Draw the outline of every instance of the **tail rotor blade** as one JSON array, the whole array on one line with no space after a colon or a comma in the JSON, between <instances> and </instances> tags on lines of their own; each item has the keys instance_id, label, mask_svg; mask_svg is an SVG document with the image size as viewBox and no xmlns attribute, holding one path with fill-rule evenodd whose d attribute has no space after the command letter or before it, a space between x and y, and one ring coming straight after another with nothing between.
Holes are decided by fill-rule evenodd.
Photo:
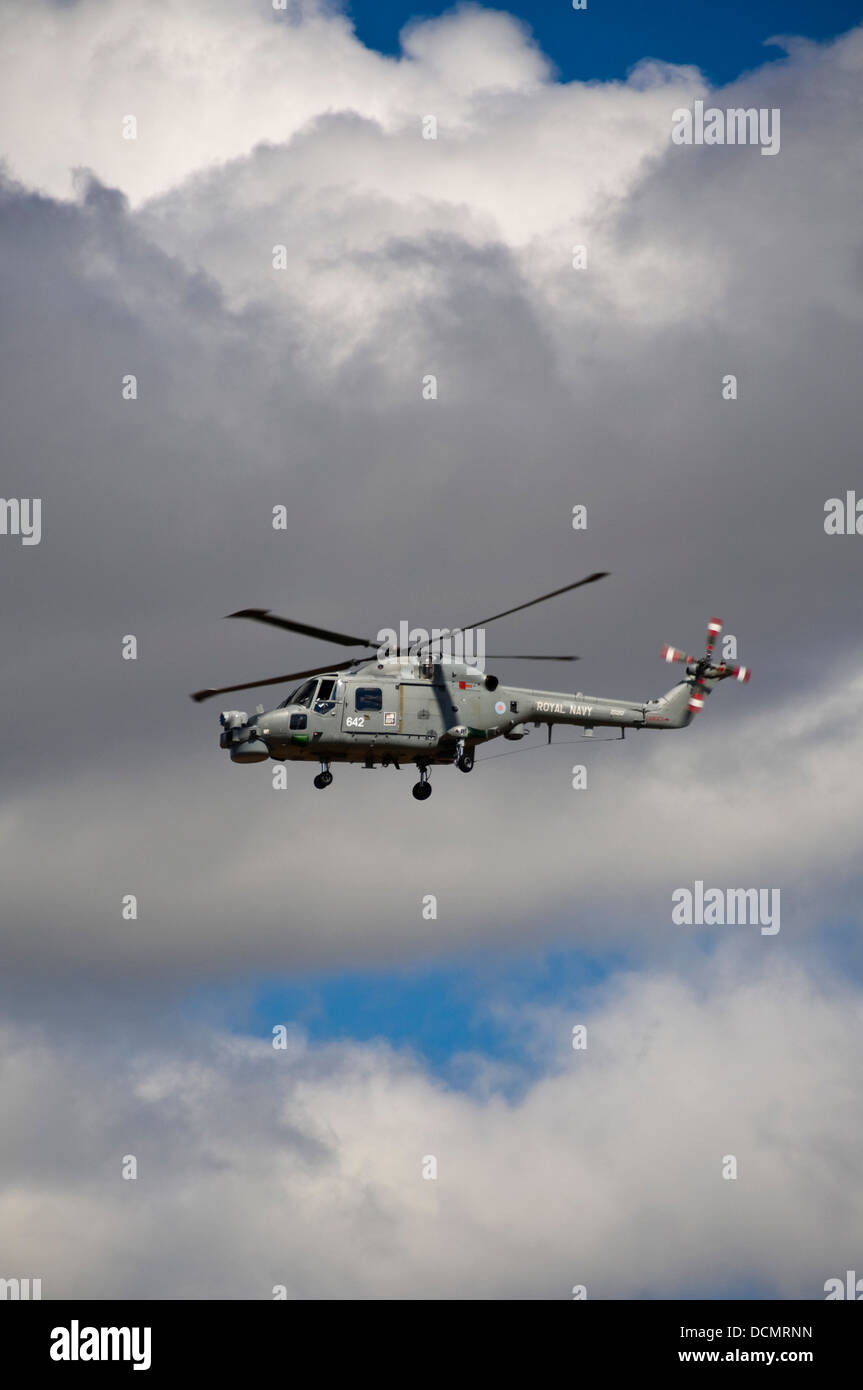
<instances>
[{"instance_id":1,"label":"tail rotor blade","mask_svg":"<svg viewBox=\"0 0 863 1390\"><path fill-rule=\"evenodd\" d=\"M706 656L711 665L713 662L713 655L715 646L722 628L722 621L713 617L708 624L706 647Z\"/></svg>"},{"instance_id":2,"label":"tail rotor blade","mask_svg":"<svg viewBox=\"0 0 863 1390\"><path fill-rule=\"evenodd\" d=\"M724 678L729 678L733 677L742 683L746 683L750 680L751 674L751 668L741 665L723 665L721 668Z\"/></svg>"},{"instance_id":3,"label":"tail rotor blade","mask_svg":"<svg viewBox=\"0 0 863 1390\"><path fill-rule=\"evenodd\" d=\"M696 678L692 686L688 707L694 716L703 710L707 694L707 690L700 678Z\"/></svg>"},{"instance_id":4,"label":"tail rotor blade","mask_svg":"<svg viewBox=\"0 0 863 1390\"><path fill-rule=\"evenodd\" d=\"M667 644L662 649L662 658L667 663L682 662L688 664L692 663L694 659L683 651Z\"/></svg>"}]
</instances>

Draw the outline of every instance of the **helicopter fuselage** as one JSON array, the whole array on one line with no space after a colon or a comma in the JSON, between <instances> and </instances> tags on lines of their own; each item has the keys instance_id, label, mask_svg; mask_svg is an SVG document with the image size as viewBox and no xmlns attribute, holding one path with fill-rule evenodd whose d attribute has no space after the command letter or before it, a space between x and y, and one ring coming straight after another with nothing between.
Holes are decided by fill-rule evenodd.
<instances>
[{"instance_id":1,"label":"helicopter fuselage","mask_svg":"<svg viewBox=\"0 0 863 1390\"><path fill-rule=\"evenodd\" d=\"M521 739L528 724L563 724L611 728L669 727L674 722L660 712L661 701L635 702L502 685L476 668L446 662L422 663L400 657L365 663L349 674L332 673L306 681L276 708L249 716L239 710L222 713L222 743L236 762L279 761L359 762L370 765L406 762L420 764L447 763L495 738Z\"/></svg>"},{"instance_id":2,"label":"helicopter fuselage","mask_svg":"<svg viewBox=\"0 0 863 1390\"><path fill-rule=\"evenodd\" d=\"M325 667L317 666L266 679L202 689L190 694L195 703L220 695L303 680L278 706L267 711L259 704L253 717L240 710L222 711L220 744L235 762L319 762L321 769L313 784L322 789L332 784L331 762L360 763L365 767L415 765L420 775L412 795L422 801L432 795L428 769L435 763L454 763L463 773L473 770L477 746L498 738L521 740L529 725L548 725L550 741L554 724L581 726L586 735L598 727L617 729L681 729L701 710L711 689L722 679L750 680L749 667L718 661L714 655L723 624L716 618L708 623L705 655L697 659L667 644L661 652L666 663L684 663L687 676L659 699L632 701L504 685L468 661L475 660L473 643L456 644L456 656L449 643L490 623L607 577L607 572L599 571L534 599L455 630L436 630L431 642L408 630L408 650L381 644L372 656L370 639L289 619L262 608L247 608L227 615L348 647L366 647L368 654ZM520 654L492 660L577 661L575 655Z\"/></svg>"}]
</instances>

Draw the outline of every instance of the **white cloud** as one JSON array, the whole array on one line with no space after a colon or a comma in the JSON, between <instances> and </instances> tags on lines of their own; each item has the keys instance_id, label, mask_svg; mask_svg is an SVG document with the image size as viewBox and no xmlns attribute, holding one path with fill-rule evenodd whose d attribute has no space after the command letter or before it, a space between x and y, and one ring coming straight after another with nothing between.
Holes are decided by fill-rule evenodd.
<instances>
[{"instance_id":1,"label":"white cloud","mask_svg":"<svg viewBox=\"0 0 863 1390\"><path fill-rule=\"evenodd\" d=\"M465 122L478 93L527 93L540 84L547 66L512 17L471 9L409 30L404 61L391 60L365 48L354 36L348 21L327 6L304 1L282 12L248 0L150 0L146 7L92 0L61 6L49 0L11 0L3 7L6 32L0 62L0 114L13 173L57 196L68 195L70 170L83 163L136 200L166 188L198 170L249 152L258 142L285 142L308 122L327 111L350 111L392 129L436 106L443 122ZM138 120L138 140L122 139L122 119L131 113Z\"/></svg>"},{"instance_id":2,"label":"white cloud","mask_svg":"<svg viewBox=\"0 0 863 1390\"><path fill-rule=\"evenodd\" d=\"M167 0L20 3L4 6L0 107L9 167L25 187L3 188L4 440L12 492L44 497L43 545L2 551L5 611L4 986L17 1018L33 1017L56 989L56 1037L9 1028L1 1157L5 1272L46 1278L46 1294L261 1296L283 1281L296 1296L565 1296L574 1282L611 1297L741 1286L811 1298L858 1257L862 1213L851 1176L860 1137L854 1066L860 999L824 972L815 984L792 969L828 919L858 920L863 695L857 650L859 563L854 539L823 536L823 499L855 484L859 458L859 189L847 170L860 125L861 30L825 46L788 43L790 57L727 88L719 104L782 106L782 153L670 147L671 110L707 90L697 70L644 62L622 83L555 85L525 32L508 17L469 9L409 29L400 61L365 51L331 7ZM597 567L614 572L585 605L557 604L504 628L503 650L581 650L575 681L594 693L660 694L661 668L647 664L661 641L690 642L712 611L732 619L754 684L713 694L707 713L686 733L525 753L460 774L439 768L428 806L409 798L411 774L341 769L323 797L294 766L286 793L272 791L268 768L234 768L216 747L214 715L189 706L187 689L329 658L216 618L255 603L354 632L401 620L438 627L519 601ZM200 982L491 953L540 951L549 943L640 952L655 968L594 1007L589 1054L567 1052L570 1018L529 1008L511 1022L534 1028L542 1073L517 1103L501 1098L497 1061L464 1058L476 1088L456 1094L386 1045L272 1048L215 1033L115 1057L105 1020ZM699 933L671 925L671 893L694 881L782 890L781 935L729 928L706 980L698 975ZM417 388L425 371L440 373L441 400L429 416ZM718 384L729 369L740 375L740 402L726 408ZM513 669L502 679L560 684L571 677ZM439 1183L422 1183L418 1163L430 1151L441 1159ZM569 508L587 498L589 531L575 538ZM120 662L120 636L140 635L140 662ZM134 408L119 401L120 375L141 380ZM142 1159L137 1185L118 1178L125 1152ZM271 531L272 503L289 505L290 532ZM589 791L570 789L571 764L589 763ZM741 1181L722 1183L719 1161L736 1152ZM572 244L588 243L589 272L570 269ZM121 921L120 896L138 894L139 921ZM138 141L120 139L123 115L139 117ZM289 247L287 271L270 269L273 244ZM86 1014L96 1033L85 1047L71 1037ZM425 114L439 118L439 141L420 139ZM438 920L420 916L426 892L438 894ZM669 959L690 984L657 973Z\"/></svg>"},{"instance_id":3,"label":"white cloud","mask_svg":"<svg viewBox=\"0 0 863 1390\"><path fill-rule=\"evenodd\" d=\"M829 998L810 978L776 964L741 977L719 959L695 987L663 976L620 979L600 1004L541 1016L545 1050L542 1072L519 1100L450 1090L415 1062L382 1044L310 1046L296 1033L287 1052L250 1039L198 1033L132 1060L13 1033L6 1036L0 1205L5 1273L43 1277L44 1297L270 1297L273 1284L287 1284L290 1297L569 1298L572 1284L585 1283L591 1298L707 1295L743 1285L769 1296L818 1299L827 1278L853 1268L863 1231L863 1204L852 1176L863 1135L858 1057L862 1012L860 995L832 981ZM588 1050L571 1050L572 1023L588 1023ZM131 1152L139 1161L137 1181L121 1180L121 1159ZM422 1159L430 1153L438 1160L438 1181L422 1180ZM738 1159L737 1181L720 1176L728 1153Z\"/></svg>"}]
</instances>

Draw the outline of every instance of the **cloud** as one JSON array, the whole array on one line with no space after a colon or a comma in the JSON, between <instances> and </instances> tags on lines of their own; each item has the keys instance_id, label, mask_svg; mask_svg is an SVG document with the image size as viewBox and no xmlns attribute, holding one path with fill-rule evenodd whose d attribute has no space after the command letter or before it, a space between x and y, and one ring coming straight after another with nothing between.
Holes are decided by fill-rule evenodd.
<instances>
[{"instance_id":1,"label":"cloud","mask_svg":"<svg viewBox=\"0 0 863 1390\"><path fill-rule=\"evenodd\" d=\"M704 86L691 70L642 66L627 83L554 85L517 23L470 8L411 31L400 63L366 53L336 15L291 16L281 54L331 38L350 54L365 101L336 103L321 64L304 118L258 147L254 119L219 156L219 113L205 152L175 133L170 142L197 171L175 168L164 144L140 207L93 176L79 175L72 202L5 185L0 228L8 271L5 439L10 493L43 497L43 544L27 549L4 537L0 565L17 607L7 615L7 703L18 714L7 742L3 836L11 864L7 958L13 971L138 968L154 981L209 971L401 962L478 944L639 939L645 909L663 943L670 890L698 878L784 887L783 933L803 933L821 912L857 914L853 757L860 692L852 642L859 565L854 540L823 535L823 503L856 477L858 270L848 185L838 178L855 118L860 31L740 79L728 100L783 103L783 151L770 161L747 149L680 149L669 142L671 108ZM215 715L189 705L187 690L326 661L329 649L219 621L219 614L260 603L321 624L373 632L383 624L453 625L600 566L613 574L594 590L501 624L503 649L575 649L585 658L573 679L586 691L639 698L661 693L660 642L694 643L711 612L724 614L757 678L749 688L714 695L708 715L684 735L583 754L580 746L487 765L469 779L439 771L428 807L410 802L407 775L345 769L323 799L295 767L286 793L271 790L268 768L235 769L215 747ZM63 79L82 102L88 62L106 62L126 32L138 68L141 19L116 6L84 4L55 13L29 7L18 32L24 70L69 35L91 56ZM248 85L273 17L206 6L182 12L166 3L147 31L148 83L179 60L172 27L185 22L186 55L236 38L238 89ZM498 674L517 685L569 683L572 673L513 665ZM440 95L441 139L423 141L419 123L429 90ZM422 893L437 892L443 905L434 935L417 918ZM139 894L139 927L118 931L119 898ZM730 366L740 372L741 399L723 403L719 385ZM589 792L571 791L569 760L590 763ZM13 130L12 162L36 181L39 173ZM461 59L493 37L471 87ZM423 402L419 383L429 369L439 374L440 400ZM590 271L571 269L571 244L587 239ZM569 527L573 502L588 504L587 532ZM120 660L122 636L139 636L139 661ZM271 269L274 243L290 248L284 275ZM273 505L288 506L288 532L272 531ZM125 373L138 376L138 401L120 398ZM397 91L425 82L413 114ZM50 153L49 126L30 137Z\"/></svg>"},{"instance_id":2,"label":"cloud","mask_svg":"<svg viewBox=\"0 0 863 1390\"><path fill-rule=\"evenodd\" d=\"M335 6L313 0L294 0L283 10L239 0L153 0L144 12L107 0L81 0L70 6L46 0L12 0L4 7L7 32L0 67L0 113L13 172L46 192L67 196L70 169L83 164L95 169L102 181L122 186L136 202L207 167L249 152L258 142L284 143L323 111L352 111L391 129L436 101L451 121L465 121L478 94L530 92L545 78L548 66L513 17L469 6L435 21L412 25L405 35L405 57L400 63L363 47ZM137 139L123 138L123 120L131 114L137 121Z\"/></svg>"},{"instance_id":3,"label":"cloud","mask_svg":"<svg viewBox=\"0 0 863 1390\"><path fill-rule=\"evenodd\" d=\"M857 771L863 751L857 732L863 721L863 680L857 676L768 708L746 709L747 692L722 687L693 728L680 735L635 735L618 747L576 741L544 747L544 732L533 731L515 753L506 743L482 753L469 782L448 769L435 770L431 810L421 821L408 795L411 772L336 770L337 818L322 829L316 800L305 810L312 768L290 767L288 790L275 790L268 767L239 768L201 749L192 779L156 750L150 767L128 778L113 775L110 758L80 771L63 786L22 792L2 827L4 853L17 872L5 891L8 917L19 925L6 948L6 971L43 979L57 972L111 978L119 968L160 980L233 977L238 972L290 971L431 960L474 948L577 946L591 950L627 948L641 955L693 951L709 933L672 925L672 891L700 879L709 886L778 888L782 901L781 935L768 944L752 927L725 928L756 952L807 947L820 924L858 916L857 828L863 809ZM121 920L121 897L137 895L139 920ZM588 767L587 790L573 791L571 768ZM423 920L423 898L436 895L438 919ZM79 804L92 808L86 821L75 816ZM40 872L49 845L51 874Z\"/></svg>"},{"instance_id":4,"label":"cloud","mask_svg":"<svg viewBox=\"0 0 863 1390\"><path fill-rule=\"evenodd\" d=\"M829 996L802 973L776 963L742 975L725 963L693 985L663 974L619 978L589 1010L546 1012L544 1072L518 1100L448 1089L429 1077L418 1062L384 1044L312 1046L294 1031L284 1052L255 1039L203 1032L119 1055L64 1048L45 1031L6 1034L0 1203L6 1272L43 1278L43 1297L271 1298L273 1285L286 1284L290 1298L570 1298L573 1284L586 1284L589 1298L707 1296L745 1285L766 1297L820 1298L825 1280L853 1266L863 1229L863 1209L853 1178L861 1138L860 1082L853 1044L862 1022L860 994L832 980ZM121 1179L121 1161L130 1153L139 1161L136 1182ZM587 1023L587 1050L569 1046L575 1022ZM737 1181L722 1179L722 1164L730 1153L738 1162ZM427 1155L437 1158L437 1181L421 1178Z\"/></svg>"},{"instance_id":5,"label":"cloud","mask_svg":"<svg viewBox=\"0 0 863 1390\"><path fill-rule=\"evenodd\" d=\"M787 43L788 56L713 94L695 69L644 62L624 82L558 85L522 25L472 6L407 30L399 60L365 51L334 7L157 2L140 11L104 0L58 5L8 4L0 93L9 174L0 187L5 493L43 499L41 545L0 538L6 732L0 834L4 856L3 985L8 1023L1 1219L7 1259L54 1294L268 1297L276 1282L296 1296L563 1297L579 1281L600 1297L748 1288L809 1298L854 1262L861 1227L850 1156L860 1148L852 1066L861 1002L824 964L826 925L859 921L859 538L824 536L823 502L858 484L861 264L849 156L860 127L861 30L824 45ZM274 792L268 767L234 768L216 745L216 713L190 704L188 690L326 662L329 648L219 619L255 604L345 631L460 624L602 567L604 584L502 623L490 649L579 652L578 668L505 666L502 680L636 698L662 693L661 642L694 647L710 615L722 614L755 676L750 687L719 690L692 729L678 736L535 748L541 733L466 777L437 768L431 803L413 803L410 772L341 769L323 796L301 766ZM593 1005L589 1054L571 1053L568 1016L528 1007L544 1063L513 1101L492 1058L464 1058L474 1087L454 1092L386 1043L313 1046L297 1034L287 1055L247 1038L179 1031L176 1002L192 989L280 976L542 951L553 945L624 954L641 969ZM715 941L670 922L672 889L694 882L781 889L780 936L735 927ZM782 109L782 152L671 146L671 112L695 98ZM149 1017L167 1020L159 1043L148 1028L117 1052L116 1038ZM120 1183L119 1160L140 1156L139 1183ZM439 1156L439 1182L421 1181L420 1158ZM739 1156L740 1181L722 1182L720 1159ZM571 790L572 764L588 764L588 791ZM125 634L139 637L138 662L120 659ZM573 504L588 505L587 532L570 527ZM138 920L120 918L125 893L139 896ZM421 918L423 894L438 895L438 920ZM288 507L288 531L272 530L272 506ZM421 379L436 374L439 400L422 400ZM138 140L121 140L120 121L138 116ZM727 372L739 377L738 401L720 395ZM137 376L138 400L121 398L124 375Z\"/></svg>"}]
</instances>

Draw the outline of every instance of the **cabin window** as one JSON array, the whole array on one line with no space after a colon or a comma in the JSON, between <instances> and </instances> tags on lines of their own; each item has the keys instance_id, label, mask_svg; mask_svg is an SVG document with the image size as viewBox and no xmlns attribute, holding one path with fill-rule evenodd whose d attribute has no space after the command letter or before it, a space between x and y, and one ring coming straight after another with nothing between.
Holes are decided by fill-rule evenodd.
<instances>
[{"instance_id":1,"label":"cabin window","mask_svg":"<svg viewBox=\"0 0 863 1390\"><path fill-rule=\"evenodd\" d=\"M382 688L358 688L355 693L355 710L381 711L382 707Z\"/></svg>"},{"instance_id":2,"label":"cabin window","mask_svg":"<svg viewBox=\"0 0 863 1390\"><path fill-rule=\"evenodd\" d=\"M307 715L305 714L294 713L290 717L290 729L293 730L305 729L307 726Z\"/></svg>"}]
</instances>

